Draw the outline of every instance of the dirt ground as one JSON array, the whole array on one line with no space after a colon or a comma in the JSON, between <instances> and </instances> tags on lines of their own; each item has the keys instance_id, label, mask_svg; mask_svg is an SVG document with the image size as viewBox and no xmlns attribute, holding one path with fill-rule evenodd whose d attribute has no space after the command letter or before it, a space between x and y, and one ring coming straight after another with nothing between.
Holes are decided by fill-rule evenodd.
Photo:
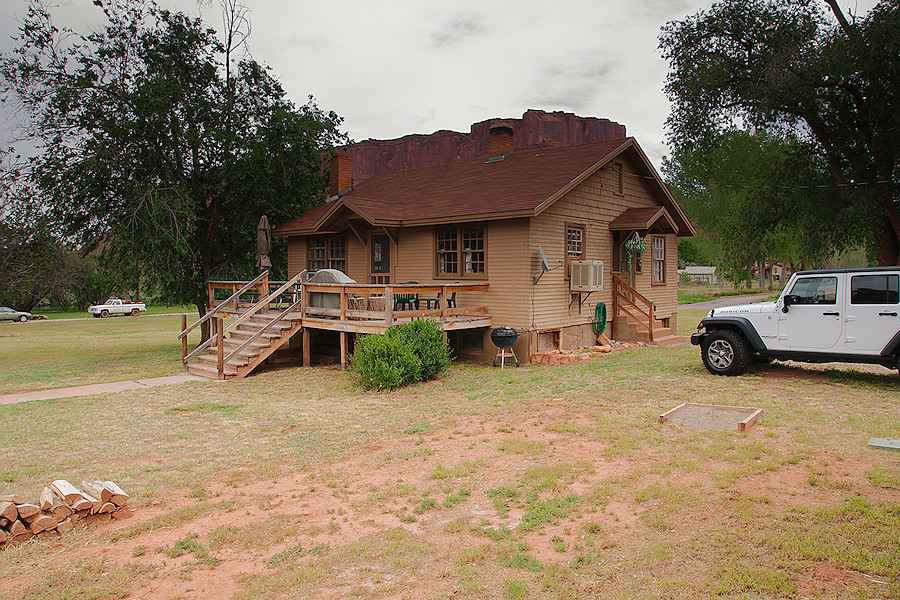
<instances>
[{"instance_id":1,"label":"dirt ground","mask_svg":"<svg viewBox=\"0 0 900 600\"><path fill-rule=\"evenodd\" d=\"M368 597L360 589L375 597L402 598L456 597L458 583L450 575L452 560L480 541L471 533L487 523L493 531L513 530L522 523L524 508L513 501L506 514L500 514L487 491L516 482L534 465L566 465L569 471L559 484L559 492L588 497L606 482L626 481L630 473L641 472L642 483L704 488L715 461L684 474L654 474L651 467L658 456L616 458L608 442L575 433L592 425L592 414L572 415L561 398L554 398L543 411L497 422L475 417L457 420L448 426L384 438L337 461L300 471L277 473L271 480L237 487L224 480L202 490L185 490L161 506L138 506L132 519L100 525L86 535L77 557L102 560L107 567L143 566L153 575L139 579L127 597L154 600L234 597L256 575L268 574L281 556L315 561L317 549L345 549L387 531L401 531L430 548L419 572L405 573L397 593L375 593L398 575L338 566L316 594L316 598ZM607 547L634 545L654 529L642 517L648 506L613 489L599 511L581 513L546 525L524 536L531 556L547 566L572 560L572 554L559 548L577 546L599 530ZM742 479L731 491L717 492L725 499L743 494L765 497L784 511L794 506L820 506L839 501L840 492L809 486L810 466L798 463ZM878 589L866 575L826 563L812 563L798 583L798 597L819 597L852 585ZM851 483L863 482L871 463L836 455L816 457L831 464L830 478ZM702 503L689 519L678 523L678 539L684 539L717 521L716 503ZM199 518L134 535L141 527L196 504L206 506ZM193 538L216 559L205 562L197 551L175 556L164 551ZM744 442L766 439L765 426L753 428ZM415 512L416 499L434 498L436 507ZM900 491L882 490L882 501L900 502ZM0 582L0 592L13 590L24 581ZM441 502L444 498L459 498L459 503ZM466 488L467 496L453 495ZM593 596L588 586L581 591Z\"/></svg>"}]
</instances>

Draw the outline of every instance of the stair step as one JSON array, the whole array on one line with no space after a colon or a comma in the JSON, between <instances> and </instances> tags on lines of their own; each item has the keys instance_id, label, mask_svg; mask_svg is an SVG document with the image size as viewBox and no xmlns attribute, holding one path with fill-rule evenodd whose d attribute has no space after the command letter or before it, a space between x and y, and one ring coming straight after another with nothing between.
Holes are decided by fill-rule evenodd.
<instances>
[{"instance_id":1,"label":"stair step","mask_svg":"<svg viewBox=\"0 0 900 600\"><path fill-rule=\"evenodd\" d=\"M209 367L199 364L188 364L188 372L192 374L213 379L218 379L218 373L216 367ZM229 372L226 370L223 376L227 379L232 378L236 376L236 372Z\"/></svg>"},{"instance_id":2,"label":"stair step","mask_svg":"<svg viewBox=\"0 0 900 600\"><path fill-rule=\"evenodd\" d=\"M239 366L244 366L250 362L251 356L247 356L237 355L230 360L223 364L226 371L231 370L236 370ZM201 354L196 357L199 363L206 365L210 365L214 368L217 368L218 358L215 354Z\"/></svg>"},{"instance_id":3,"label":"stair step","mask_svg":"<svg viewBox=\"0 0 900 600\"><path fill-rule=\"evenodd\" d=\"M682 336L674 335L670 335L659 337L658 338L655 334L653 344L661 346L670 346L679 344L683 342L686 338Z\"/></svg>"},{"instance_id":4,"label":"stair step","mask_svg":"<svg viewBox=\"0 0 900 600\"><path fill-rule=\"evenodd\" d=\"M243 341L251 338L258 332L252 331L243 331L239 329L230 333L229 340L239 340ZM256 338L258 340L268 340L279 339L282 335L279 333L271 333L267 331Z\"/></svg>"}]
</instances>

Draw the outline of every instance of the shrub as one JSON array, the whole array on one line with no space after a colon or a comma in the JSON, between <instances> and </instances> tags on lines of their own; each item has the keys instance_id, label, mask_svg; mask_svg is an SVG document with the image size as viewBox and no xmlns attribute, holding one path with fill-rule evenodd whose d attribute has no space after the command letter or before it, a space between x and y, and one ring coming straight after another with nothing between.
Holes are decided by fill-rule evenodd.
<instances>
[{"instance_id":1,"label":"shrub","mask_svg":"<svg viewBox=\"0 0 900 600\"><path fill-rule=\"evenodd\" d=\"M390 328L385 335L369 335L358 338L351 360L352 368L362 386L368 389L387 390L395 389L407 383L424 380L433 377L448 367L450 363L450 356L440 323L429 320L416 320L410 323L398 325Z\"/></svg>"}]
</instances>

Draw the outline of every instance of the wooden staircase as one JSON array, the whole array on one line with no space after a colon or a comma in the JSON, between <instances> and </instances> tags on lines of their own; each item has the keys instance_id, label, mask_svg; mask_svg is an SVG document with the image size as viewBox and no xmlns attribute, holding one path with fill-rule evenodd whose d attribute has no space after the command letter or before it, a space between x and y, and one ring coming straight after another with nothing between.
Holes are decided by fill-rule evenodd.
<instances>
[{"instance_id":1,"label":"wooden staircase","mask_svg":"<svg viewBox=\"0 0 900 600\"><path fill-rule=\"evenodd\" d=\"M237 326L227 338L223 337L223 371L221 379L244 378L288 341L300 328L300 320L292 321L278 320L278 313L260 311ZM204 352L196 356L198 363L187 363L187 371L193 374L214 379L220 379L218 367L219 354L217 342L213 342Z\"/></svg>"},{"instance_id":2,"label":"wooden staircase","mask_svg":"<svg viewBox=\"0 0 900 600\"><path fill-rule=\"evenodd\" d=\"M262 285L262 289L268 289L267 271L236 292L228 299L214 307L202 318L189 327L182 320L182 331L179 337L182 341L182 359L184 370L192 374L215 379L244 378L282 346L301 329L301 320L295 311L300 305L299 282L305 274L305 270L239 314L226 326L225 321L226 307L237 304L238 298L248 290ZM206 321L210 322L214 334L191 352L187 351L187 334ZM293 286L296 300L283 310L270 310L271 304ZM191 363L194 358L197 362Z\"/></svg>"},{"instance_id":3,"label":"wooden staircase","mask_svg":"<svg viewBox=\"0 0 900 600\"><path fill-rule=\"evenodd\" d=\"M618 277L613 276L613 334L615 339L625 341L640 341L665 346L674 345L680 343L685 339L681 336L677 336L671 328L663 326L661 322L655 318L655 307L652 302L632 288Z\"/></svg>"}]
</instances>

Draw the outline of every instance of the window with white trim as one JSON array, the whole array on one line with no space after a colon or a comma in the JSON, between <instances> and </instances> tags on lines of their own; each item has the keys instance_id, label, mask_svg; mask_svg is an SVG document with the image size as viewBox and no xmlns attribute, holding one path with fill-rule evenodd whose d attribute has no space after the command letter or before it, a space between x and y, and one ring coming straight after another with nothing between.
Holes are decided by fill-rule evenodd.
<instances>
[{"instance_id":1,"label":"window with white trim","mask_svg":"<svg viewBox=\"0 0 900 600\"><path fill-rule=\"evenodd\" d=\"M655 284L661 284L666 282L666 259L665 238L661 236L652 236L652 282Z\"/></svg>"}]
</instances>

